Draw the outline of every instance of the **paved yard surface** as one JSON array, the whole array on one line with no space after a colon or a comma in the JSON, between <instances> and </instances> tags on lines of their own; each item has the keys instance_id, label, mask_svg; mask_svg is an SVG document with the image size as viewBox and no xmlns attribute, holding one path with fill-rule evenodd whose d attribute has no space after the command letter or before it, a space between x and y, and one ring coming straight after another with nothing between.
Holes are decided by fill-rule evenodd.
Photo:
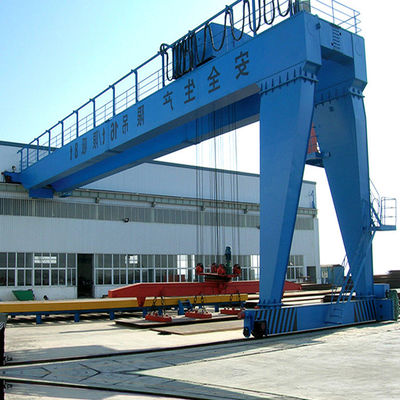
<instances>
[{"instance_id":1,"label":"paved yard surface","mask_svg":"<svg viewBox=\"0 0 400 400\"><path fill-rule=\"evenodd\" d=\"M352 399L400 399L400 384L398 372L400 368L400 323L385 323L268 338L260 340L237 340L242 338L241 329L188 335L162 334L149 330L124 328L109 321L89 321L77 323L50 323L39 326L32 324L7 325L6 352L13 357L13 362L32 362L28 364L12 364L0 369L0 373L7 384L6 399L30 398L35 399L162 399L166 398L215 399L333 400ZM53 361L67 357L71 358L80 357L67 361ZM207 345L222 340L227 341L219 344Z\"/></svg>"}]
</instances>

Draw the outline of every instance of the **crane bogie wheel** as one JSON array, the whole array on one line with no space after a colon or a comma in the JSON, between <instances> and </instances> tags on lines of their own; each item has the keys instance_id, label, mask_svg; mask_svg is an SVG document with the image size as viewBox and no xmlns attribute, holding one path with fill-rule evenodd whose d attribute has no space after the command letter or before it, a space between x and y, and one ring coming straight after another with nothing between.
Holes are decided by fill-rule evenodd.
<instances>
[{"instance_id":1,"label":"crane bogie wheel","mask_svg":"<svg viewBox=\"0 0 400 400\"><path fill-rule=\"evenodd\" d=\"M262 337L266 336L266 322L264 321L256 321L254 324L253 330L251 332L254 338L259 339L264 338Z\"/></svg>"}]
</instances>

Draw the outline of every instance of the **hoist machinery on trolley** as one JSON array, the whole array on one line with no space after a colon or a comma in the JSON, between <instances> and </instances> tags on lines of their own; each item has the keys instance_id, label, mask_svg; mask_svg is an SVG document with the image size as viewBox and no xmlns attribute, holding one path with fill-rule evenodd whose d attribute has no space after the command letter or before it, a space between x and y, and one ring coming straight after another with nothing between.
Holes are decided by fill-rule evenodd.
<instances>
[{"instance_id":1,"label":"hoist machinery on trolley","mask_svg":"<svg viewBox=\"0 0 400 400\"><path fill-rule=\"evenodd\" d=\"M229 281L233 278L239 277L241 273L241 268L239 264L234 264L233 268L231 265L232 260L231 247L227 246L224 253L225 260L225 264L221 264L217 265L215 262L211 264L207 272L202 263L197 263L195 269L196 275L200 276L204 276L206 280L222 280Z\"/></svg>"}]
</instances>

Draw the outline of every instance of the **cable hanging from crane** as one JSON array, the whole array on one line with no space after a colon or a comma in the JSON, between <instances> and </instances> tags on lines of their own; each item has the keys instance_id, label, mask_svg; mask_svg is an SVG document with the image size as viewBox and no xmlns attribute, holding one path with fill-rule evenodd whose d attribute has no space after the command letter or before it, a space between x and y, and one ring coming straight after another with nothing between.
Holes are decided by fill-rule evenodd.
<instances>
[{"instance_id":1,"label":"cable hanging from crane","mask_svg":"<svg viewBox=\"0 0 400 400\"><path fill-rule=\"evenodd\" d=\"M230 124L228 133L224 134L224 130L221 126L220 116L216 113L212 113L214 137L201 145L196 145L196 192L197 216L195 270L198 277L208 273L231 277L240 275L239 256L241 251L240 244L240 234L241 218L240 213L242 209L239 204L239 187L237 141L236 116L236 108L232 106L225 117L229 116Z\"/></svg>"},{"instance_id":2,"label":"cable hanging from crane","mask_svg":"<svg viewBox=\"0 0 400 400\"><path fill-rule=\"evenodd\" d=\"M167 67L165 74L168 81L176 79L208 60L207 55L207 37L214 51L218 52L223 48L229 28L233 41L240 41L243 37L246 25L246 18L249 30L255 34L260 29L262 18L266 25L272 25L278 15L284 17L294 12L293 0L286 0L281 2L280 0L272 0L267 3L266 0L258 0L258 17L256 9L252 12L249 0L243 0L242 15L241 19L237 22L235 22L233 7L227 6L224 13L222 37L217 45L215 37L209 20L198 30L192 31L171 45L163 43L160 47L160 54L166 57L166 65L169 65L169 55L168 50L171 49L174 64L172 74L170 75ZM240 29L236 29L235 26L239 21L243 21ZM282 11L282 3L287 3L287 9ZM241 33L236 35L237 30ZM271 14L269 18L267 14Z\"/></svg>"}]
</instances>

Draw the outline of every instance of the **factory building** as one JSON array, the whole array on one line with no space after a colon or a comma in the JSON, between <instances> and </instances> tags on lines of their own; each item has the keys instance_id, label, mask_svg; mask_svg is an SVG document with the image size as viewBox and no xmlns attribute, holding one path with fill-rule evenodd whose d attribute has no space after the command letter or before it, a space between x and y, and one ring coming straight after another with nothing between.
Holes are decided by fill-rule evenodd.
<instances>
[{"instance_id":1,"label":"factory building","mask_svg":"<svg viewBox=\"0 0 400 400\"><path fill-rule=\"evenodd\" d=\"M63 299L82 297L103 297L110 289L138 282L196 282L195 265L201 261L206 268L214 262L222 263L226 245L232 247L232 264L238 263L242 269L241 279L259 279L259 175L253 174L188 166L163 162L152 161L103 179L69 193L60 194L52 199L30 199L26 190L19 184L6 183L3 176L0 188L0 300L14 300L12 290L32 288L36 298ZM301 282L320 282L319 241L315 182L303 181L286 280ZM22 144L0 141L0 171L9 170L19 162L17 152Z\"/></svg>"}]
</instances>

